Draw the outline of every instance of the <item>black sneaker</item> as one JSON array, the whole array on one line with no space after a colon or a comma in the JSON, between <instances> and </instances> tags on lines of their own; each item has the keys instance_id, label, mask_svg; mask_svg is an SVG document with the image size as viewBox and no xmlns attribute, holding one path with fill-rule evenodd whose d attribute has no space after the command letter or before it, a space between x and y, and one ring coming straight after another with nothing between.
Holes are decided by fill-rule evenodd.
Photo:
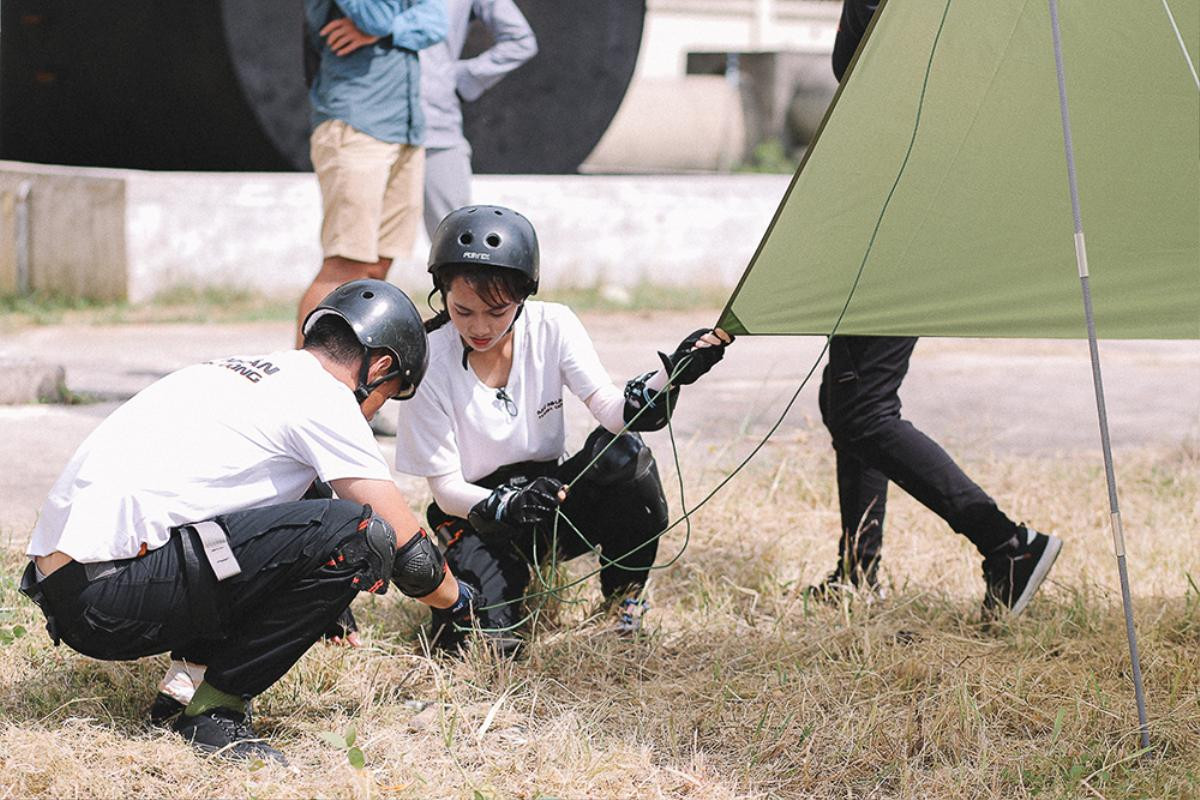
<instances>
[{"instance_id":1,"label":"black sneaker","mask_svg":"<svg viewBox=\"0 0 1200 800\"><path fill-rule=\"evenodd\" d=\"M260 759L264 761L273 761L286 766L288 762L281 752L272 747L257 735L251 726L247 715L228 708L216 707L195 716L181 714L171 727L186 740L203 752L241 760Z\"/></svg>"},{"instance_id":2,"label":"black sneaker","mask_svg":"<svg viewBox=\"0 0 1200 800\"><path fill-rule=\"evenodd\" d=\"M993 619L1004 609L1014 616L1022 612L1044 580L1059 554L1063 543L1059 537L1038 532L1026 526L1010 546L984 558L983 568L986 590L983 605L983 615L985 620Z\"/></svg>"},{"instance_id":3,"label":"black sneaker","mask_svg":"<svg viewBox=\"0 0 1200 800\"><path fill-rule=\"evenodd\" d=\"M170 721L183 711L187 705L160 691L156 696L148 712L150 725L158 727L166 727Z\"/></svg>"}]
</instances>

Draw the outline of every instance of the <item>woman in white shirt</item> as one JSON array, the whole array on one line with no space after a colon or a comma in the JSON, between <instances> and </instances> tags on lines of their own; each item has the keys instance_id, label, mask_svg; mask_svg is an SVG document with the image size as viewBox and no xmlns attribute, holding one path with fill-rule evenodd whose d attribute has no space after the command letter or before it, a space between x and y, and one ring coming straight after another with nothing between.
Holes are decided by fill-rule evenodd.
<instances>
[{"instance_id":1,"label":"woman in white shirt","mask_svg":"<svg viewBox=\"0 0 1200 800\"><path fill-rule=\"evenodd\" d=\"M518 646L514 630L522 619L521 602L530 580L530 564L552 556L567 560L600 547L603 597L621 610L619 629L636 632L644 606L643 590L657 550L657 538L668 522L666 502L652 454L636 432L664 427L682 385L693 382L719 361L732 336L711 328L693 333L670 356L660 354L664 367L617 386L611 381L579 319L564 305L526 300L538 290L539 260L536 233L526 217L500 206L468 206L448 214L434 233L428 268L445 309L429 322L430 365L419 393L399 410L395 463L398 471L428 478L435 501L428 513L454 573L480 589L478 623L506 650ZM563 388L580 397L599 423L579 453L564 461ZM435 613L431 636L440 647L457 648L465 634ZM561 519L553 535L555 513L559 507L573 525ZM602 449L605 453L584 475L579 474Z\"/></svg>"}]
</instances>

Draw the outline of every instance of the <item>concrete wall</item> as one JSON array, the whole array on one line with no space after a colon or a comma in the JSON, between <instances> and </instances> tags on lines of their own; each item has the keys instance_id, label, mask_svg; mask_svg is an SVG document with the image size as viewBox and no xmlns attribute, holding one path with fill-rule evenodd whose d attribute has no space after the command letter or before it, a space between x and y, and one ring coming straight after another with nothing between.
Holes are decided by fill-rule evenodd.
<instances>
[{"instance_id":1,"label":"concrete wall","mask_svg":"<svg viewBox=\"0 0 1200 800\"><path fill-rule=\"evenodd\" d=\"M606 285L631 286L643 281L667 285L735 286L759 243L789 183L790 175L674 175L670 176L600 176L496 177L476 183L475 198L478 202L499 202L524 211L538 228L542 255L543 285L579 287Z\"/></svg>"},{"instance_id":2,"label":"concrete wall","mask_svg":"<svg viewBox=\"0 0 1200 800\"><path fill-rule=\"evenodd\" d=\"M321 259L318 237L321 203L314 175L282 173L169 173L60 167L0 162L0 201L26 179L31 180L31 282L33 289L101 299L126 298L137 303L176 287L243 288L275 295L296 295L309 283ZM791 178L777 175L632 176L478 176L474 184L475 202L504 204L522 211L536 224L541 242L544 287L634 286L638 283L732 287L745 269ZM411 258L394 266L391 278L405 288L420 289L428 285L423 263L428 244L422 232ZM1 225L0 255L13 248L8 225Z\"/></svg>"},{"instance_id":3,"label":"concrete wall","mask_svg":"<svg viewBox=\"0 0 1200 800\"><path fill-rule=\"evenodd\" d=\"M127 171L127 213L123 224L129 251L129 300L141 301L163 291L179 287L243 288L270 294L298 293L309 283L320 263L319 228L321 220L320 196L315 177L312 173L184 173Z\"/></svg>"},{"instance_id":4,"label":"concrete wall","mask_svg":"<svg viewBox=\"0 0 1200 800\"><path fill-rule=\"evenodd\" d=\"M0 294L15 294L23 288L20 273L18 250L18 189L0 188Z\"/></svg>"},{"instance_id":5,"label":"concrete wall","mask_svg":"<svg viewBox=\"0 0 1200 800\"><path fill-rule=\"evenodd\" d=\"M121 171L73 168L0 162L0 208L3 212L3 221L0 225L0 259L8 286L0 288L10 292L16 289L17 235L16 197L23 182L30 181L33 187L28 196L29 220L28 236L29 286L33 291L47 291L102 300L123 299L128 285L126 239L123 235L126 179Z\"/></svg>"}]
</instances>

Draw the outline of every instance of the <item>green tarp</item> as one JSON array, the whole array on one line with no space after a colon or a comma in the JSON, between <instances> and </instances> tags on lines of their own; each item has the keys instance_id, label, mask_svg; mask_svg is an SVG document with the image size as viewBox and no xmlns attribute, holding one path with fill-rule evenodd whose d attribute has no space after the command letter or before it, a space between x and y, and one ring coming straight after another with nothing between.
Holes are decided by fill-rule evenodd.
<instances>
[{"instance_id":1,"label":"green tarp","mask_svg":"<svg viewBox=\"0 0 1200 800\"><path fill-rule=\"evenodd\" d=\"M829 334L863 267L839 333L989 337L1085 337L1086 331L1078 275L1050 22L1046 0L897 0L883 5L824 122L719 324L737 334ZM1200 2L1168 0L1182 43L1161 0L1064 0L1060 6L1066 82L1098 336L1112 338L1200 338L1200 94L1188 62L1200 64Z\"/></svg>"}]
</instances>

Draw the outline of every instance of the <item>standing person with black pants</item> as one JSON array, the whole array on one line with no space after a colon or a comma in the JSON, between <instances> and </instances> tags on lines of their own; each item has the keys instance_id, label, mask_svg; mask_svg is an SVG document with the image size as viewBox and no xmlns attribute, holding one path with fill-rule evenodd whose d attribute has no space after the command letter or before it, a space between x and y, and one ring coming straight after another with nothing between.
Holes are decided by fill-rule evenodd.
<instances>
[{"instance_id":1,"label":"standing person with black pants","mask_svg":"<svg viewBox=\"0 0 1200 800\"><path fill-rule=\"evenodd\" d=\"M360 591L383 593L391 581L403 592L460 620L469 619L471 592L449 572L440 553L410 513L367 424L387 398L411 398L426 371L427 343L419 313L402 291L379 280L346 283L322 301L304 322L304 349L216 360L179 370L149 386L106 418L81 445L51 491L31 539L21 590L42 608L52 640L99 660L127 660L172 651L180 659L207 669L172 727L203 751L284 762L282 754L257 737L248 720L247 701L273 685L337 621ZM317 479L330 483L341 500L300 499Z\"/></svg>"},{"instance_id":2,"label":"standing person with black pants","mask_svg":"<svg viewBox=\"0 0 1200 800\"><path fill-rule=\"evenodd\" d=\"M823 420L833 439L841 519L838 564L830 575L809 590L820 599L835 600L846 587L863 587L877 594L888 484L891 480L945 520L953 530L968 537L983 557L985 619L1005 610L1019 615L1038 588L1061 550L1062 540L1013 522L979 486L973 482L938 444L901 417L899 393L917 338L911 337L838 335L830 338L829 360L822 377L819 399ZM870 0L845 0L833 53L833 70L841 82L879 4Z\"/></svg>"}]
</instances>

